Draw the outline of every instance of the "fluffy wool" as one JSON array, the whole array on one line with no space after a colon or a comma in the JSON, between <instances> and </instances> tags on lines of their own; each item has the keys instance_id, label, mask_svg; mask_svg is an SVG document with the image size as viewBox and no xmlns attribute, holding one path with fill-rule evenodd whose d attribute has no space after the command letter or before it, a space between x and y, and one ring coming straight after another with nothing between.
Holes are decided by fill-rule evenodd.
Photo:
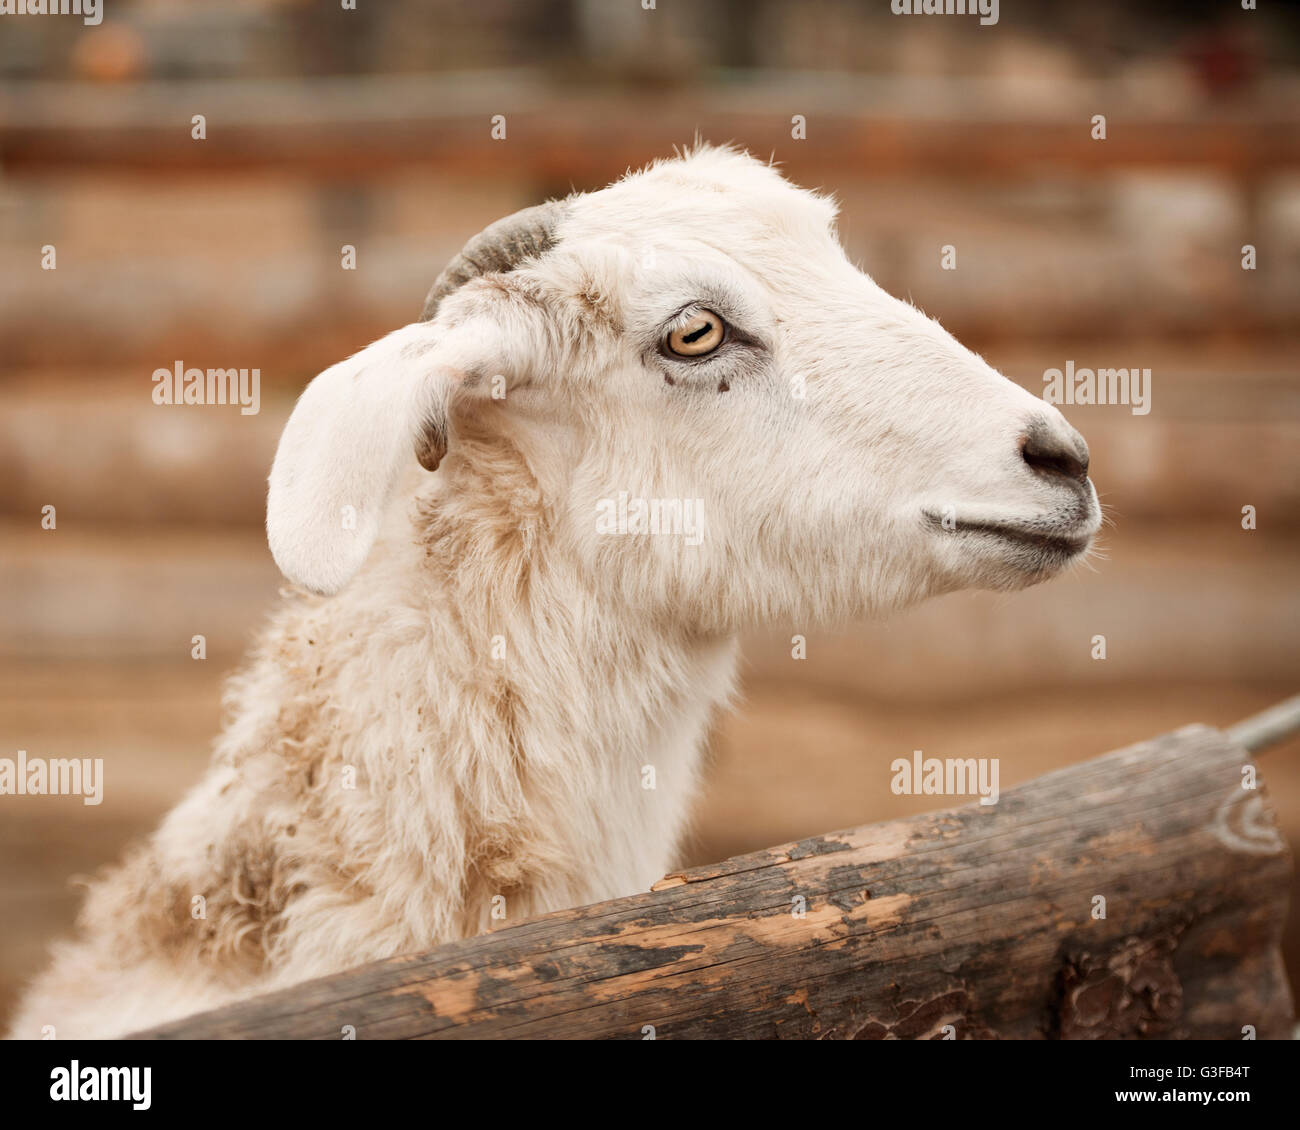
<instances>
[{"instance_id":1,"label":"fluffy wool","mask_svg":"<svg viewBox=\"0 0 1300 1130\"><path fill-rule=\"evenodd\" d=\"M124 1033L237 998L464 936L543 912L644 890L672 866L698 780L703 738L734 685L737 631L760 624L807 628L872 615L957 587L1016 588L1048 577L1075 558L1099 523L1092 487L1027 465L1023 437L1036 430L1063 449L1085 450L1058 413L1002 377L911 306L890 297L847 260L835 236L833 203L789 184L774 169L729 149L702 148L566 202L553 247L513 271L472 279L443 302L434 320L405 327L316 378L289 419L272 474L267 532L278 563L298 586L278 610L227 695L228 720L208 773L150 837L91 886L78 928L21 1004L15 1036L95 1037ZM639 499L700 500L704 538L603 531L597 514L622 492ZM729 323L728 342L709 358L683 360L663 350L664 335L703 308ZM430 427L445 437L446 455L435 474L419 470L412 453Z\"/></svg>"}]
</instances>

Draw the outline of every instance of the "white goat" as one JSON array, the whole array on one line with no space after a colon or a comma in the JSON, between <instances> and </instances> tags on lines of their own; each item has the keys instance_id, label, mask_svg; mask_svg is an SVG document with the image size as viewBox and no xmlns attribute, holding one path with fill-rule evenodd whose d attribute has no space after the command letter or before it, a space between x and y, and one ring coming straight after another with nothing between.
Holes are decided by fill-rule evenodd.
<instances>
[{"instance_id":1,"label":"white goat","mask_svg":"<svg viewBox=\"0 0 1300 1130\"><path fill-rule=\"evenodd\" d=\"M644 890L670 868L695 790L705 729L733 686L737 631L756 624L802 628L872 615L959 587L1017 588L1047 578L1084 553L1100 522L1083 442L1057 412L994 371L912 307L889 296L848 262L835 237L833 205L737 151L705 147L593 193L527 210L477 236L436 283L422 321L400 329L314 379L289 418L270 477L267 533L277 563L302 589L278 611L228 697L230 719L208 773L151 838L91 887L76 942L64 943L23 1003L13 1032L30 1038L52 1024L60 1037L120 1034L265 990L483 931L547 911ZM687 500L704 519L703 538L645 533L636 500ZM627 526L605 520L629 497Z\"/></svg>"}]
</instances>

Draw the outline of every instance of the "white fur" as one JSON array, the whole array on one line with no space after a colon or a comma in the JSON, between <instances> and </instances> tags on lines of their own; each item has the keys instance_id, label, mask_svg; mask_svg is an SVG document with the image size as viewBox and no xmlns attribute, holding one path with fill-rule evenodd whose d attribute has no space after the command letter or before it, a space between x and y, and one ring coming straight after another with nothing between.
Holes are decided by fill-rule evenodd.
<instances>
[{"instance_id":1,"label":"white fur","mask_svg":"<svg viewBox=\"0 0 1300 1130\"><path fill-rule=\"evenodd\" d=\"M1046 534L1092 535L1099 523L1094 493L1031 471L1017 445L1036 421L1068 446L1077 440L1056 411L1004 379L914 308L887 295L847 261L833 233L834 206L737 152L706 148L570 202L553 250L508 275L472 281L445 300L433 323L404 327L316 378L290 417L270 479L268 534L277 563L305 589L280 608L229 695L230 718L209 773L144 846L91 889L77 941L64 944L19 1011L15 1035L104 1036L558 908L642 891L672 866L697 781L705 730L733 687L737 631L760 624L806 629L875 614L960 586L1015 588L1052 576L1072 557L969 530L969 522L1001 521ZM680 537L601 534L597 507L622 492L639 499L702 499L707 533L698 546ZM717 310L746 336L704 363L679 363L657 352L667 325L694 306ZM448 430L448 457L434 476L415 468L411 445L426 425Z\"/></svg>"}]
</instances>

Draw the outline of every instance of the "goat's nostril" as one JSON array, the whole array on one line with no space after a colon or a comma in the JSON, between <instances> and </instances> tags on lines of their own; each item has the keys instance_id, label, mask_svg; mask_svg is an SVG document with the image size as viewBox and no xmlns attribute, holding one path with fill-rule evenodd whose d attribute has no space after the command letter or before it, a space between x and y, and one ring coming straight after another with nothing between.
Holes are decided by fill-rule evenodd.
<instances>
[{"instance_id":1,"label":"goat's nostril","mask_svg":"<svg viewBox=\"0 0 1300 1130\"><path fill-rule=\"evenodd\" d=\"M1035 470L1060 475L1075 481L1084 482L1088 477L1089 457L1087 446L1077 434L1062 435L1044 426L1031 427L1021 442L1021 452L1025 463Z\"/></svg>"}]
</instances>

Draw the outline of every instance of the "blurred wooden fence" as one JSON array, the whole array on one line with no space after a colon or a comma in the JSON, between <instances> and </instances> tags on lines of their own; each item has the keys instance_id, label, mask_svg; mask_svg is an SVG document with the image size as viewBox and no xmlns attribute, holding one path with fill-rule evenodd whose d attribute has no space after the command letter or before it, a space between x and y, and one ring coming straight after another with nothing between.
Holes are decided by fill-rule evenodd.
<instances>
[{"instance_id":1,"label":"blurred wooden fence","mask_svg":"<svg viewBox=\"0 0 1300 1130\"><path fill-rule=\"evenodd\" d=\"M697 90L627 93L559 90L540 75L518 69L507 72L227 83L140 83L118 88L82 83L28 83L0 90L0 160L9 174L19 176L61 169L205 175L231 169L278 169L321 178L363 180L396 168L424 166L592 187L698 136L717 142L736 139L759 154L776 151L800 177L831 169L842 175L873 176L923 173L978 178L1053 167L1079 172L1128 166L1155 168L1210 167L1247 179L1300 165L1300 139L1295 110L1283 100L1262 113L1257 104L1214 112L1153 113L1130 101L1117 104L1113 90L1101 84L1076 83L1069 107L1023 102L1014 108L980 97L978 83L952 89L900 79L859 78L800 83L799 76L765 72L762 80ZM1094 113L1108 114L1106 140L1092 139ZM206 118L207 141L191 139L191 115ZM806 141L792 143L792 116L806 118ZM505 140L490 139L494 115L507 118Z\"/></svg>"}]
</instances>

